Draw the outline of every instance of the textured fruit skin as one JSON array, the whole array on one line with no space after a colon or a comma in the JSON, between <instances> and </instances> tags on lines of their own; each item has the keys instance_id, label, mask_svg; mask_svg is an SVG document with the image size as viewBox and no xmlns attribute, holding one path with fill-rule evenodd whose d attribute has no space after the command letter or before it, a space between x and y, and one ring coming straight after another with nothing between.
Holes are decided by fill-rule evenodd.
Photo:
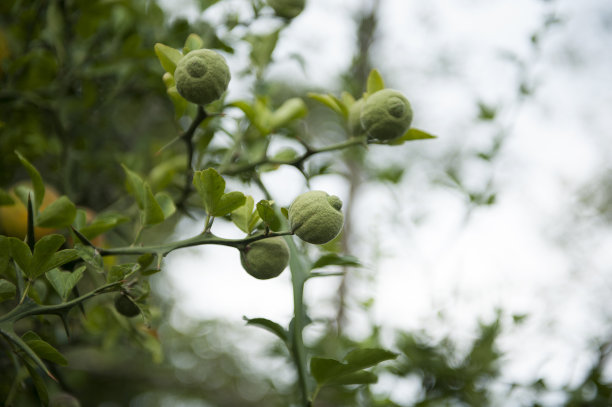
<instances>
[{"instance_id":1,"label":"textured fruit skin","mask_svg":"<svg viewBox=\"0 0 612 407\"><path fill-rule=\"evenodd\" d=\"M367 134L368 138L383 141L389 141L401 137L409 128L412 121L413 113L410 103L402 93L396 90L390 89L383 89L368 96L362 109L360 117L362 127Z\"/></svg>"},{"instance_id":2,"label":"textured fruit skin","mask_svg":"<svg viewBox=\"0 0 612 407\"><path fill-rule=\"evenodd\" d=\"M269 279L279 276L287 266L289 261L289 248L283 237L272 237L253 242L247 245L240 253L241 263L244 269L252 276L258 279Z\"/></svg>"},{"instance_id":3,"label":"textured fruit skin","mask_svg":"<svg viewBox=\"0 0 612 407\"><path fill-rule=\"evenodd\" d=\"M129 317L134 317L140 314L140 310L138 306L129 298L125 294L120 294L116 296L114 304L117 311L122 315Z\"/></svg>"},{"instance_id":4,"label":"textured fruit skin","mask_svg":"<svg viewBox=\"0 0 612 407\"><path fill-rule=\"evenodd\" d=\"M274 9L276 15L284 18L291 19L296 17L302 12L305 7L305 0L268 0L268 5Z\"/></svg>"},{"instance_id":5,"label":"textured fruit skin","mask_svg":"<svg viewBox=\"0 0 612 407\"><path fill-rule=\"evenodd\" d=\"M0 206L0 233L23 240L27 232L27 208L16 195L13 188L8 192L15 204L7 206ZM60 197L59 193L51 186L45 184L45 195L38 211L43 211L46 207ZM36 227L34 229L35 239L37 240L46 235L55 233L56 229ZM29 185L26 183L19 185Z\"/></svg>"},{"instance_id":6,"label":"textured fruit skin","mask_svg":"<svg viewBox=\"0 0 612 407\"><path fill-rule=\"evenodd\" d=\"M214 51L207 49L200 49L189 52L179 60L174 75L177 90L179 94L189 101L201 105L206 105L220 98L227 88L231 77L229 68L223 56Z\"/></svg>"},{"instance_id":7,"label":"textured fruit skin","mask_svg":"<svg viewBox=\"0 0 612 407\"><path fill-rule=\"evenodd\" d=\"M309 243L316 244L324 244L332 240L339 234L343 227L344 217L341 211L342 205L342 201L336 196L330 195L323 191L310 191L298 196L289 207L288 213L288 217L291 229L299 238Z\"/></svg>"}]
</instances>

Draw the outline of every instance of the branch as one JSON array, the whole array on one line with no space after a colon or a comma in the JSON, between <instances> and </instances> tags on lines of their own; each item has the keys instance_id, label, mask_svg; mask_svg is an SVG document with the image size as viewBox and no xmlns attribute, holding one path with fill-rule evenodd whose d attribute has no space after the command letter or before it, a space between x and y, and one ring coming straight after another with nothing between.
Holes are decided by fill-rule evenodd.
<instances>
[{"instance_id":1,"label":"branch","mask_svg":"<svg viewBox=\"0 0 612 407\"><path fill-rule=\"evenodd\" d=\"M177 207L183 208L192 190L192 183L193 171L192 167L194 151L193 138L198 127L209 115L200 104L197 109L197 114L190 126L180 137L185 143L187 151L187 165L184 185L181 196L177 203Z\"/></svg>"},{"instance_id":2,"label":"branch","mask_svg":"<svg viewBox=\"0 0 612 407\"><path fill-rule=\"evenodd\" d=\"M274 232L255 235L242 239L229 239L218 237L208 231L196 236L182 240L165 244L139 247L129 247L111 248L107 249L103 248L97 248L98 252L103 256L116 255L131 255L154 254L164 256L175 250L183 248L210 244L242 248L248 244L255 241L271 237L291 235L294 233L286 230L285 232Z\"/></svg>"},{"instance_id":3,"label":"branch","mask_svg":"<svg viewBox=\"0 0 612 407\"><path fill-rule=\"evenodd\" d=\"M362 138L351 138L346 141L317 149L306 146L306 152L299 156L291 160L275 160L267 156L254 162L232 166L222 171L222 174L227 175L236 175L243 172L253 170L262 165L268 164L277 165L291 165L301 170L301 166L305 160L314 155L326 152L339 150L358 145L365 145L369 142Z\"/></svg>"}]
</instances>

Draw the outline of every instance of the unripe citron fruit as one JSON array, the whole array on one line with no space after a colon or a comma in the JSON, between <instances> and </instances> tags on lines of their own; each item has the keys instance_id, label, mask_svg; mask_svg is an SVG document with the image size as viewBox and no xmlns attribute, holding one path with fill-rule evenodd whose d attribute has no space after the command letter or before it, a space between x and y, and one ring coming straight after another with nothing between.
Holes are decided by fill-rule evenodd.
<instances>
[{"instance_id":1,"label":"unripe citron fruit","mask_svg":"<svg viewBox=\"0 0 612 407\"><path fill-rule=\"evenodd\" d=\"M6 205L0 206L0 232L8 236L24 239L27 232L27 208L17 196L14 191L14 188L21 185L30 185L26 183L21 183L12 188L8 193L14 202L12 205ZM45 184L45 194L42 202L39 208L40 213L50 204L59 198L60 194L51 186ZM57 229L36 227L34 229L35 239L37 240L46 235L54 233Z\"/></svg>"},{"instance_id":2,"label":"unripe citron fruit","mask_svg":"<svg viewBox=\"0 0 612 407\"><path fill-rule=\"evenodd\" d=\"M212 50L206 49L198 49L190 52L181 58L177 64L174 74L174 79L176 83L176 87L179 94L189 101L201 105L206 105L220 98L227 88L231 77L228 65L223 57L218 53Z\"/></svg>"},{"instance_id":3,"label":"unripe citron fruit","mask_svg":"<svg viewBox=\"0 0 612 407\"><path fill-rule=\"evenodd\" d=\"M383 89L368 96L362 109L360 116L361 125L369 138L384 141L389 141L401 137L409 128L412 121L413 113L410 103L402 93L396 90L390 89Z\"/></svg>"},{"instance_id":4,"label":"unripe citron fruit","mask_svg":"<svg viewBox=\"0 0 612 407\"><path fill-rule=\"evenodd\" d=\"M304 10L305 6L305 0L268 0L268 5L274 9L276 15L284 18L291 19L296 17Z\"/></svg>"},{"instance_id":5,"label":"unripe citron fruit","mask_svg":"<svg viewBox=\"0 0 612 407\"><path fill-rule=\"evenodd\" d=\"M134 317L140 314L140 309L134 302L134 301L124 294L120 294L116 296L114 303L115 308L120 314L129 317Z\"/></svg>"},{"instance_id":6,"label":"unripe citron fruit","mask_svg":"<svg viewBox=\"0 0 612 407\"><path fill-rule=\"evenodd\" d=\"M260 240L250 243L243 249L240 252L241 263L244 269L252 276L258 279L269 279L279 276L287 266L289 261L289 248L283 237L278 236Z\"/></svg>"},{"instance_id":7,"label":"unripe citron fruit","mask_svg":"<svg viewBox=\"0 0 612 407\"><path fill-rule=\"evenodd\" d=\"M339 234L343 227L344 217L341 211L342 205L342 201L336 196L330 195L323 191L309 191L298 196L289 207L288 213L288 217L291 229L297 236L308 243L317 244L324 244L332 240Z\"/></svg>"}]
</instances>

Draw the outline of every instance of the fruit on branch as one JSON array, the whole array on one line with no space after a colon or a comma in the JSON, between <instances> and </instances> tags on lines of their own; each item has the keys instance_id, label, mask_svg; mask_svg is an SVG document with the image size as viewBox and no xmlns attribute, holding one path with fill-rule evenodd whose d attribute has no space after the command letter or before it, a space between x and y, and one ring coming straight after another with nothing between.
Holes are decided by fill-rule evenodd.
<instances>
[{"instance_id":1,"label":"fruit on branch","mask_svg":"<svg viewBox=\"0 0 612 407\"><path fill-rule=\"evenodd\" d=\"M140 309L135 303L132 299L125 294L121 293L115 297L114 305L116 310L122 315L129 317L134 317L140 314Z\"/></svg>"},{"instance_id":2,"label":"fruit on branch","mask_svg":"<svg viewBox=\"0 0 612 407\"><path fill-rule=\"evenodd\" d=\"M336 196L330 195L323 191L309 191L298 196L289 207L288 213L288 217L291 229L297 236L308 243L317 244L324 244L332 240L339 234L343 227L344 217L341 211L342 205L342 201Z\"/></svg>"},{"instance_id":3,"label":"fruit on branch","mask_svg":"<svg viewBox=\"0 0 612 407\"><path fill-rule=\"evenodd\" d=\"M410 103L402 93L396 90L390 89L382 89L368 96L361 110L360 119L361 125L368 137L368 138L383 141L389 141L401 137L409 128L412 121L413 114Z\"/></svg>"},{"instance_id":4,"label":"fruit on branch","mask_svg":"<svg viewBox=\"0 0 612 407\"><path fill-rule=\"evenodd\" d=\"M17 196L14 189L20 186L31 186L27 183L22 183L15 186L8 192L14 203L7 206L0 206L0 232L8 236L16 237L22 240L25 238L27 231L27 208ZM45 184L45 194L42 202L39 208L41 212L49 205L58 199L61 195L52 187ZM35 227L34 232L36 241L45 235L54 234L56 230L52 228Z\"/></svg>"},{"instance_id":5,"label":"fruit on branch","mask_svg":"<svg viewBox=\"0 0 612 407\"><path fill-rule=\"evenodd\" d=\"M296 17L304 10L305 6L305 0L268 0L268 5L274 9L276 15L287 19L291 19Z\"/></svg>"},{"instance_id":6,"label":"fruit on branch","mask_svg":"<svg viewBox=\"0 0 612 407\"><path fill-rule=\"evenodd\" d=\"M174 77L179 94L189 101L201 105L206 105L220 98L227 88L231 77L228 65L223 57L218 53L212 50L206 49L198 49L188 53L179 60L174 73Z\"/></svg>"},{"instance_id":7,"label":"fruit on branch","mask_svg":"<svg viewBox=\"0 0 612 407\"><path fill-rule=\"evenodd\" d=\"M269 279L279 276L287 266L289 261L289 248L283 237L277 236L256 241L248 244L245 248L240 250L241 263L244 269L252 276L258 279Z\"/></svg>"}]
</instances>

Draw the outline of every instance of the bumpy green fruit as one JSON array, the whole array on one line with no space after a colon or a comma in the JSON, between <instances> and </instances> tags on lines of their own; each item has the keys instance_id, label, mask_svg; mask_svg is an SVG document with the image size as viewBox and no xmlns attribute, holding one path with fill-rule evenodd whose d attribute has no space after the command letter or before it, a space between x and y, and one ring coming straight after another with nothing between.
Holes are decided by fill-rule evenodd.
<instances>
[{"instance_id":1,"label":"bumpy green fruit","mask_svg":"<svg viewBox=\"0 0 612 407\"><path fill-rule=\"evenodd\" d=\"M245 249L241 250L241 262L244 269L252 276L258 279L268 279L276 277L287 267L289 259L289 248L283 237L272 237L253 242L247 245Z\"/></svg>"},{"instance_id":2,"label":"bumpy green fruit","mask_svg":"<svg viewBox=\"0 0 612 407\"><path fill-rule=\"evenodd\" d=\"M331 196L323 191L310 191L298 196L289 207L288 213L288 217L291 229L297 236L308 243L317 244L324 244L332 240L339 234L342 229L344 217L341 211L342 205L342 201L336 196Z\"/></svg>"},{"instance_id":3,"label":"bumpy green fruit","mask_svg":"<svg viewBox=\"0 0 612 407\"><path fill-rule=\"evenodd\" d=\"M350 132L354 137L358 137L364 134L365 132L361 124L361 114L363 107L365 103L364 99L359 99L351 106L349 110L348 121L348 127Z\"/></svg>"},{"instance_id":4,"label":"bumpy green fruit","mask_svg":"<svg viewBox=\"0 0 612 407\"><path fill-rule=\"evenodd\" d=\"M268 5L274 9L276 15L285 18L290 19L294 18L302 12L305 7L305 0L268 0Z\"/></svg>"},{"instance_id":5,"label":"bumpy green fruit","mask_svg":"<svg viewBox=\"0 0 612 407\"><path fill-rule=\"evenodd\" d=\"M179 60L174 73L174 77L179 94L189 101L201 105L205 105L214 101L220 98L227 88L231 77L228 65L223 57L216 52L208 49L198 49L188 53Z\"/></svg>"},{"instance_id":6,"label":"bumpy green fruit","mask_svg":"<svg viewBox=\"0 0 612 407\"><path fill-rule=\"evenodd\" d=\"M401 92L391 89L383 89L368 96L362 109L360 117L361 119L361 124L369 138L384 141L392 140L402 136L408 129L412 121L413 113L409 102Z\"/></svg>"},{"instance_id":7,"label":"bumpy green fruit","mask_svg":"<svg viewBox=\"0 0 612 407\"><path fill-rule=\"evenodd\" d=\"M121 314L127 317L134 317L140 314L140 308L127 296L123 294L119 294L115 299L114 305L117 311Z\"/></svg>"}]
</instances>

